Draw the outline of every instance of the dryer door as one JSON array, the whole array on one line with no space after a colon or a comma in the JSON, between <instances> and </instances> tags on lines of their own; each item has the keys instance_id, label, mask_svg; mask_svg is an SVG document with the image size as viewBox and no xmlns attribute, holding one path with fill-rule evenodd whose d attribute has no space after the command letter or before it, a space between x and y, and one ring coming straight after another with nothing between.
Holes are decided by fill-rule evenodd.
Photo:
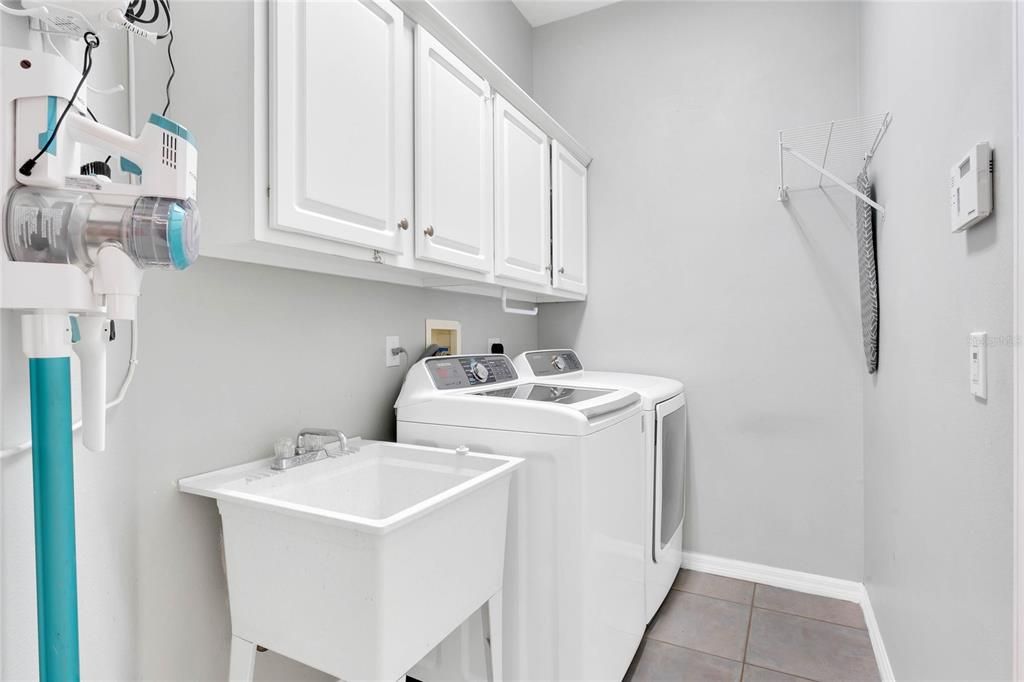
<instances>
[{"instance_id":1,"label":"dryer door","mask_svg":"<svg viewBox=\"0 0 1024 682\"><path fill-rule=\"evenodd\" d=\"M653 561L658 562L666 558L666 549L681 528L685 514L685 463L687 428L687 420L685 396L681 394L656 405L655 411L654 486Z\"/></svg>"}]
</instances>

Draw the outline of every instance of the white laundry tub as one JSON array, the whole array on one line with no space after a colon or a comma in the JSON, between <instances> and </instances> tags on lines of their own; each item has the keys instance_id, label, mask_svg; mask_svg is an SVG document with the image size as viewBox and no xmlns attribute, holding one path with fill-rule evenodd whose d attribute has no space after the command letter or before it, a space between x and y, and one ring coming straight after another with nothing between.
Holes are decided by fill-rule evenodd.
<instances>
[{"instance_id":1,"label":"white laundry tub","mask_svg":"<svg viewBox=\"0 0 1024 682\"><path fill-rule=\"evenodd\" d=\"M362 442L357 453L322 460L283 471L270 470L270 459L185 479L178 484L183 492L216 498L222 518L233 636L232 679L251 676L252 652L244 649L258 644L343 680L396 680L462 622L501 591L510 475L522 459L380 442Z\"/></svg>"}]
</instances>

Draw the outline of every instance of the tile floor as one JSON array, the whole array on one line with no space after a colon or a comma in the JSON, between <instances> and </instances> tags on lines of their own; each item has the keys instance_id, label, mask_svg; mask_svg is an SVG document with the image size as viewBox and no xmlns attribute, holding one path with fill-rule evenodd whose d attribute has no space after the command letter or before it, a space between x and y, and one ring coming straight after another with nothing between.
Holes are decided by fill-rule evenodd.
<instances>
[{"instance_id":1,"label":"tile floor","mask_svg":"<svg viewBox=\"0 0 1024 682\"><path fill-rule=\"evenodd\" d=\"M756 682L793 682L801 680L857 682L880 679L861 609L857 604L686 570L680 573L670 594L650 625L625 679L635 682L650 680Z\"/></svg>"}]
</instances>

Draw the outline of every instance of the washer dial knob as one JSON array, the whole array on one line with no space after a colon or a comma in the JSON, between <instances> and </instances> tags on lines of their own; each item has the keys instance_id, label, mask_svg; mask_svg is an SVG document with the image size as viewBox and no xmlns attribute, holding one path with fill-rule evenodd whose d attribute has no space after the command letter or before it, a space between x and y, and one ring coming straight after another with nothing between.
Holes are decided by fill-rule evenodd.
<instances>
[{"instance_id":1,"label":"washer dial knob","mask_svg":"<svg viewBox=\"0 0 1024 682\"><path fill-rule=\"evenodd\" d=\"M566 362L563 356L557 355L552 357L551 364L553 368L560 372L565 370L566 366Z\"/></svg>"},{"instance_id":2,"label":"washer dial knob","mask_svg":"<svg viewBox=\"0 0 1024 682\"><path fill-rule=\"evenodd\" d=\"M486 382L489 376L489 372L486 366L480 362L474 362L471 368L473 374L480 382Z\"/></svg>"}]
</instances>

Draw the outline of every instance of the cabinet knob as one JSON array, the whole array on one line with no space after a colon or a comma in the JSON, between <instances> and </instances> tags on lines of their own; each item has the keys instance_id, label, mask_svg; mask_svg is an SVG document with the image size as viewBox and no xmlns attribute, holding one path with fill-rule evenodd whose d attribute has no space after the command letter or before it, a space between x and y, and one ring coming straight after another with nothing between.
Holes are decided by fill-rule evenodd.
<instances>
[{"instance_id":1,"label":"cabinet knob","mask_svg":"<svg viewBox=\"0 0 1024 682\"><path fill-rule=\"evenodd\" d=\"M434 236L434 228L432 225L428 225L428 227L424 229L424 233L427 237L431 237Z\"/></svg>"},{"instance_id":2,"label":"cabinet knob","mask_svg":"<svg viewBox=\"0 0 1024 682\"><path fill-rule=\"evenodd\" d=\"M408 230L409 226L409 223L407 219L403 218L397 224L400 229L404 230Z\"/></svg>"},{"instance_id":3,"label":"cabinet knob","mask_svg":"<svg viewBox=\"0 0 1024 682\"><path fill-rule=\"evenodd\" d=\"M565 268L564 266L559 268L559 274L564 274L565 272Z\"/></svg>"}]
</instances>

